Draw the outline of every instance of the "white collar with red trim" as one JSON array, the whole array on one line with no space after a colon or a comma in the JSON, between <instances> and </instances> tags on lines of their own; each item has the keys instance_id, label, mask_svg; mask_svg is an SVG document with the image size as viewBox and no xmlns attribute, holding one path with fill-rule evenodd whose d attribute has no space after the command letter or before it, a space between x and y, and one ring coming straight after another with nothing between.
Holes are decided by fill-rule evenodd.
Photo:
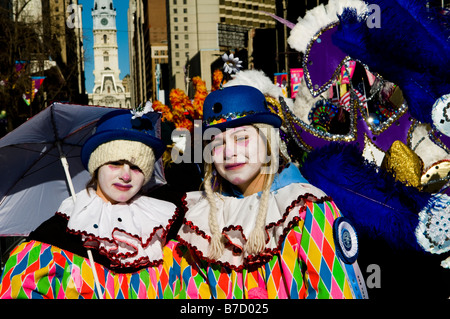
<instances>
[{"instance_id":1,"label":"white collar with red trim","mask_svg":"<svg viewBox=\"0 0 450 319\"><path fill-rule=\"evenodd\" d=\"M271 192L268 202L268 208L265 226L266 234L266 241L265 250L257 255L248 255L243 248L250 234L254 227L258 212L260 197L258 193L241 198L215 193L216 204L218 209L217 214L219 226L227 243L222 256L215 261L208 258L209 243L211 235L208 219L210 206L205 193L200 191L187 193L185 200L186 210L184 221L178 233L178 239L184 244L190 247L200 258L238 270L250 264L266 262L272 258L273 254L277 253L286 234L286 229L292 227L292 223L304 217L304 201L313 201L326 200L328 196L322 191L308 183L292 183Z\"/></svg>"},{"instance_id":2,"label":"white collar with red trim","mask_svg":"<svg viewBox=\"0 0 450 319\"><path fill-rule=\"evenodd\" d=\"M76 194L76 203L70 197L63 201L58 211L68 219L67 229L70 233L81 235L84 247L97 249L112 261L111 266L119 268L153 266L161 263L163 257L162 250L168 230L174 221L178 212L174 204L164 201L144 196L137 196L130 203L113 205L104 201L93 191L88 192L84 190Z\"/></svg>"}]
</instances>

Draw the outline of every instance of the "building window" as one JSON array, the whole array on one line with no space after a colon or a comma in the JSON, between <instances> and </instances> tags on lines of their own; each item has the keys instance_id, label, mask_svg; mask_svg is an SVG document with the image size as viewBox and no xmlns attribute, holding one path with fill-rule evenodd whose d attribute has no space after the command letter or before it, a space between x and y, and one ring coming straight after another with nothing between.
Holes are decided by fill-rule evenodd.
<instances>
[{"instance_id":1,"label":"building window","mask_svg":"<svg viewBox=\"0 0 450 319\"><path fill-rule=\"evenodd\" d=\"M107 44L107 35L103 35L103 40L104 44Z\"/></svg>"},{"instance_id":2,"label":"building window","mask_svg":"<svg viewBox=\"0 0 450 319\"><path fill-rule=\"evenodd\" d=\"M186 17L184 17L183 20L184 22L188 22L188 18Z\"/></svg>"},{"instance_id":3,"label":"building window","mask_svg":"<svg viewBox=\"0 0 450 319\"><path fill-rule=\"evenodd\" d=\"M109 55L107 51L105 51L103 55L103 58L104 62L109 62Z\"/></svg>"}]
</instances>

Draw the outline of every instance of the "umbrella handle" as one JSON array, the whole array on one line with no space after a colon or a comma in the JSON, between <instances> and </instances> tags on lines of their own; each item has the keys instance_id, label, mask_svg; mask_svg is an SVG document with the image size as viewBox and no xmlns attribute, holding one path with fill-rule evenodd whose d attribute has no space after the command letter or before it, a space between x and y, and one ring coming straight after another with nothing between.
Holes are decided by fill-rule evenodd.
<instances>
[{"instance_id":1,"label":"umbrella handle","mask_svg":"<svg viewBox=\"0 0 450 319\"><path fill-rule=\"evenodd\" d=\"M70 175L69 169L69 165L66 157L62 150L61 144L59 141L56 143L60 154L60 158L65 174L67 182L69 186L70 193L72 197L74 204L76 201L76 196L71 176ZM87 252L88 256L91 266L91 268L93 272L96 289L98 293L99 299L103 299L103 295L101 291L101 287L95 267L95 265L92 253L90 249L87 249Z\"/></svg>"},{"instance_id":2,"label":"umbrella handle","mask_svg":"<svg viewBox=\"0 0 450 319\"><path fill-rule=\"evenodd\" d=\"M93 272L96 289L98 293L99 299L103 299L103 295L101 289L101 288L98 277L95 267L94 261L92 253L90 249L87 249L87 252L90 263L91 264L91 268Z\"/></svg>"},{"instance_id":3,"label":"umbrella handle","mask_svg":"<svg viewBox=\"0 0 450 319\"><path fill-rule=\"evenodd\" d=\"M60 154L60 160L64 170L66 178L66 180L68 184L70 193L75 204L76 199L76 196L72 180L69 170L69 165L66 157L62 150L60 142L58 142L56 143Z\"/></svg>"}]
</instances>

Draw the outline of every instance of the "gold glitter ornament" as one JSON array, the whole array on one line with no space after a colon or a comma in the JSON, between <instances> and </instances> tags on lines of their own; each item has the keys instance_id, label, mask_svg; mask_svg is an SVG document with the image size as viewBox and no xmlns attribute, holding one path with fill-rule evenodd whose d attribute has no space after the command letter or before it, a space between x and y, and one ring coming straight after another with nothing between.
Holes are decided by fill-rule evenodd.
<instances>
[{"instance_id":1,"label":"gold glitter ornament","mask_svg":"<svg viewBox=\"0 0 450 319\"><path fill-rule=\"evenodd\" d=\"M396 140L392 144L390 148L386 153L381 165L381 168L393 174L396 179L408 185L419 188L421 185L421 178L424 165L422 159L406 145L400 141Z\"/></svg>"}]
</instances>

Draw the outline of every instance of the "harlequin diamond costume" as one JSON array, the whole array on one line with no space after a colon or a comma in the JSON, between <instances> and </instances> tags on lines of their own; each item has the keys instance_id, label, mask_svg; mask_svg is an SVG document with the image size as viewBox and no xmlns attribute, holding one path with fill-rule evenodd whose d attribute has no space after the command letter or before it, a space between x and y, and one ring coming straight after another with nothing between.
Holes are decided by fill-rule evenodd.
<instances>
[{"instance_id":1,"label":"harlequin diamond costume","mask_svg":"<svg viewBox=\"0 0 450 319\"><path fill-rule=\"evenodd\" d=\"M81 298L85 299L98 298L100 293L103 298L163 298L167 276L164 272L163 260L166 253L175 244L171 241L165 246L167 233L177 214L176 206L171 203L148 197L136 195L126 203L110 204L97 195L95 189L90 188L76 194L76 201L71 197L63 201L57 213L30 234L28 241L15 248L5 266L0 287L0 298ZM162 155L165 146L156 135L156 125L160 115L155 113L133 115L129 110L118 110L110 113L101 118L97 124L96 131L85 143L81 152L81 160L92 176L101 165L111 162L125 160L138 167L144 175L144 184L150 180L156 160ZM92 252L95 266L88 259L87 248ZM94 288L95 284L94 271L97 276L98 289Z\"/></svg>"},{"instance_id":2,"label":"harlequin diamond costume","mask_svg":"<svg viewBox=\"0 0 450 319\"><path fill-rule=\"evenodd\" d=\"M356 260L358 248L356 233L348 221L342 216L330 197L306 181L295 165L286 161L275 176L270 188L246 197L230 184L221 192L188 192L185 198L186 210L183 224L178 234L180 244L174 252L174 267L180 268L179 284L174 281L168 285L180 287L173 293L180 298L360 298L367 298L367 293ZM281 125L281 119L269 110L264 95L254 87L240 85L224 88L210 93L205 100L203 124L204 132L212 128L222 131L228 128L265 122L278 129ZM262 233L263 248L255 253L249 248L253 233ZM210 255L215 237L224 245L216 256ZM266 211L261 215L261 206L267 190ZM274 138L269 137L271 145L280 138L277 132ZM215 205L214 215L210 216L212 200ZM258 224L263 225L257 230ZM265 218L259 223L259 218Z\"/></svg>"}]
</instances>

